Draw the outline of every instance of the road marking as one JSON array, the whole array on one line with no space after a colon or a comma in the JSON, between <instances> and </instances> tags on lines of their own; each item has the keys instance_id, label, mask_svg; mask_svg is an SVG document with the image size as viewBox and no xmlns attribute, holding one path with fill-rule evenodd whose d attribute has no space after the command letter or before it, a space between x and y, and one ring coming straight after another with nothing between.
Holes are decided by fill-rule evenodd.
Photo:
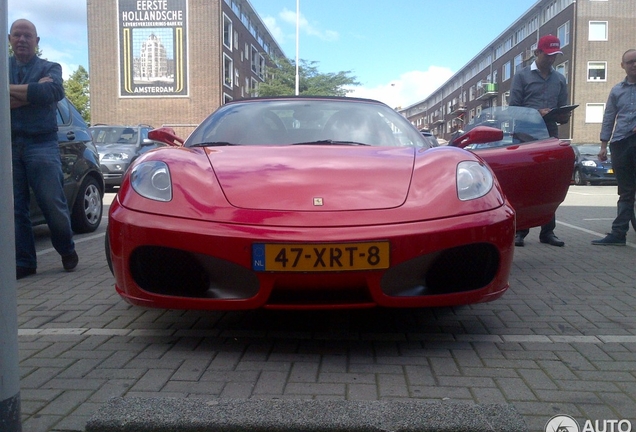
<instances>
[{"instance_id":1,"label":"road marking","mask_svg":"<svg viewBox=\"0 0 636 432\"><path fill-rule=\"evenodd\" d=\"M101 233L90 236L84 237L78 238L80 239L74 238L74 241L76 244L85 242L100 238L100 237L104 237L105 233ZM48 248L40 251L37 251L36 256L39 256L54 252L56 252L54 248Z\"/></svg>"},{"instance_id":2,"label":"road marking","mask_svg":"<svg viewBox=\"0 0 636 432\"><path fill-rule=\"evenodd\" d=\"M595 235L596 236L600 239L606 236L606 234L599 233L594 231L579 227L579 226L574 225L559 221L557 221L559 225L562 225L567 227L573 229L589 234ZM633 248L636 248L636 244L630 242L626 242L626 246ZM611 246L604 246L607 247L613 247Z\"/></svg>"},{"instance_id":3,"label":"road marking","mask_svg":"<svg viewBox=\"0 0 636 432\"><path fill-rule=\"evenodd\" d=\"M598 335L594 336L578 335L502 335L446 334L419 334L415 333L416 339L420 341L470 343L529 343L556 344L560 343L571 344L575 343L584 344L636 343L636 336L620 335ZM166 329L114 329L92 328L43 328L41 329L18 329L18 336L26 337L43 336L114 336L137 337L184 337L213 338L226 337L217 330L194 330L186 329L182 330ZM260 333L252 335L246 335L247 339L260 338L297 338L297 333L289 333L288 337L284 333L276 332L276 336L268 336ZM357 339L356 335L352 333L352 339Z\"/></svg>"}]
</instances>

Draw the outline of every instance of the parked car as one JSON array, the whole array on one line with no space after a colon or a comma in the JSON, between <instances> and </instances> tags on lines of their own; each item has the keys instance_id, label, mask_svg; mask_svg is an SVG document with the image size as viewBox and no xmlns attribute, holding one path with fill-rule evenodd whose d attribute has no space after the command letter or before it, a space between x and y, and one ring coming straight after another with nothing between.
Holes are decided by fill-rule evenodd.
<instances>
[{"instance_id":1,"label":"parked car","mask_svg":"<svg viewBox=\"0 0 636 432\"><path fill-rule=\"evenodd\" d=\"M495 300L506 292L513 258L515 229L537 226L547 222L568 193L574 155L568 144L549 136L538 110L516 107L508 111L504 130L477 124L450 146L433 147L409 121L381 102L356 98L285 97L232 101L217 109L192 132L181 147L167 147L142 155L132 164L110 209L105 249L118 293L131 304L170 309L328 309L377 307L424 307L458 305ZM460 148L476 143L511 143L524 135L525 143L470 151ZM150 137L169 136L164 129L150 132ZM540 131L530 138L534 126Z\"/></svg>"},{"instance_id":2,"label":"parked car","mask_svg":"<svg viewBox=\"0 0 636 432\"><path fill-rule=\"evenodd\" d=\"M600 150L600 144L581 144L572 146L575 152L575 163L572 180L575 185L587 185L588 181L591 185L606 184L617 184L614 171L612 167L611 156L608 145L608 158L605 162L598 159L598 154Z\"/></svg>"},{"instance_id":3,"label":"parked car","mask_svg":"<svg viewBox=\"0 0 636 432\"><path fill-rule=\"evenodd\" d=\"M440 145L435 135L430 132L430 130L426 129L421 129L420 132L425 139L430 142L430 143L432 147L436 147Z\"/></svg>"},{"instance_id":4,"label":"parked car","mask_svg":"<svg viewBox=\"0 0 636 432\"><path fill-rule=\"evenodd\" d=\"M97 151L92 141L90 132L87 125L80 114L70 101L66 98L57 103L58 138L64 179L64 190L71 214L72 230L77 233L93 232L99 227L102 218L103 206L104 182L98 161ZM38 225L47 223L32 194L31 207L31 215L33 224Z\"/></svg>"},{"instance_id":5,"label":"parked car","mask_svg":"<svg viewBox=\"0 0 636 432\"><path fill-rule=\"evenodd\" d=\"M143 153L156 148L162 147L168 145L162 142L152 140L148 138L148 132L154 128L148 125L137 125L133 126L115 125L95 125L90 128L91 133L99 154L100 162L100 166L103 174L106 187L109 189L120 185L124 174L132 162Z\"/></svg>"}]
</instances>

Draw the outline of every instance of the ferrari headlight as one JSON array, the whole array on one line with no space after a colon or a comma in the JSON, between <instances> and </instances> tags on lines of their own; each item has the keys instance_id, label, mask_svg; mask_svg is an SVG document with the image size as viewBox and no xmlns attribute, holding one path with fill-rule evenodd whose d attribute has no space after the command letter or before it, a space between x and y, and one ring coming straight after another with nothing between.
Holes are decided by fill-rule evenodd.
<instances>
[{"instance_id":1,"label":"ferrari headlight","mask_svg":"<svg viewBox=\"0 0 636 432\"><path fill-rule=\"evenodd\" d=\"M466 201L479 198L487 194L491 189L493 185L493 177L491 172L487 167L480 163L475 161L463 161L458 164L456 177L458 197L461 201Z\"/></svg>"},{"instance_id":2,"label":"ferrari headlight","mask_svg":"<svg viewBox=\"0 0 636 432\"><path fill-rule=\"evenodd\" d=\"M131 174L131 184L134 190L143 197L154 200L166 202L172 200L172 189L170 173L166 163L159 161L142 162L133 167Z\"/></svg>"}]
</instances>

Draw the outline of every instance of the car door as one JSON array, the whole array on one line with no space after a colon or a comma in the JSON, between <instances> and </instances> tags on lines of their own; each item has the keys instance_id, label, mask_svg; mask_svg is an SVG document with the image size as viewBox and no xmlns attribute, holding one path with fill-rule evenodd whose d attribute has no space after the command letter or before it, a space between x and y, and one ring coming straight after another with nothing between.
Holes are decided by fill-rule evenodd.
<instances>
[{"instance_id":1,"label":"car door","mask_svg":"<svg viewBox=\"0 0 636 432\"><path fill-rule=\"evenodd\" d=\"M524 229L542 225L548 222L566 195L571 181L574 162L574 152L568 142L549 137L544 122L536 110L518 107L492 108L485 116L490 116L490 121L476 122L475 125L495 127L504 131L504 139L497 142L472 145L465 147L484 159L494 172L507 198L516 212L517 229ZM457 145L463 138L459 137L452 145ZM466 135L471 133L471 128L467 127Z\"/></svg>"}]
</instances>

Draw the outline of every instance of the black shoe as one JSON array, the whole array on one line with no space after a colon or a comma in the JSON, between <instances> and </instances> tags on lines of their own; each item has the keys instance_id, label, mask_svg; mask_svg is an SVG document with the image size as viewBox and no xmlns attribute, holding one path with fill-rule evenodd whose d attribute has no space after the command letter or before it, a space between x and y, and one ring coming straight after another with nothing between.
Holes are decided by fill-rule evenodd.
<instances>
[{"instance_id":1,"label":"black shoe","mask_svg":"<svg viewBox=\"0 0 636 432\"><path fill-rule=\"evenodd\" d=\"M626 246L626 240L624 237L622 238L610 233L605 236L605 238L591 241L592 245L613 246Z\"/></svg>"},{"instance_id":2,"label":"black shoe","mask_svg":"<svg viewBox=\"0 0 636 432\"><path fill-rule=\"evenodd\" d=\"M542 243L549 244L553 246L562 247L565 245L564 241L559 240L557 236L553 234L551 234L542 239L541 237L540 242Z\"/></svg>"},{"instance_id":3,"label":"black shoe","mask_svg":"<svg viewBox=\"0 0 636 432\"><path fill-rule=\"evenodd\" d=\"M76 267L78 264L79 259L77 254L74 250L72 253L64 256L62 256L62 263L65 270L69 272L74 271Z\"/></svg>"},{"instance_id":4,"label":"black shoe","mask_svg":"<svg viewBox=\"0 0 636 432\"><path fill-rule=\"evenodd\" d=\"M16 280L22 279L28 276L36 274L36 268L30 267L28 267L16 266Z\"/></svg>"},{"instance_id":5,"label":"black shoe","mask_svg":"<svg viewBox=\"0 0 636 432\"><path fill-rule=\"evenodd\" d=\"M515 246L518 247L524 247L524 236L520 234L516 234L515 237Z\"/></svg>"}]
</instances>

